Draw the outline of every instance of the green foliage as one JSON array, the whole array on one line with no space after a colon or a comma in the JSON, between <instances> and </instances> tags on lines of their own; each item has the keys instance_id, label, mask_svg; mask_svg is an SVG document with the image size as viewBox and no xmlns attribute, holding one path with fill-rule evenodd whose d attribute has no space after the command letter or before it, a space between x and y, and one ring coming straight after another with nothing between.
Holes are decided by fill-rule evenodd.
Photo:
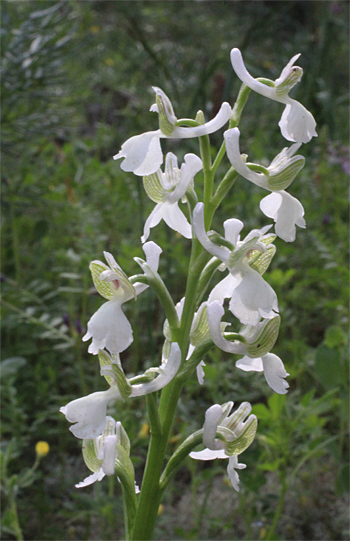
<instances>
[{"instance_id":1,"label":"green foliage","mask_svg":"<svg viewBox=\"0 0 350 541\"><path fill-rule=\"evenodd\" d=\"M140 272L132 257L144 257L139 242L145 218L154 206L145 195L140 178L122 172L111 158L128 136L158 127L155 114L145 115L154 97L150 87L157 84L171 97L177 117L194 116L199 108L210 118L224 99L233 102L239 87L228 59L231 46L241 47L252 75L276 78L290 57L300 51L304 74L297 97L312 111L318 123L319 138L301 150L309 159L292 186L292 194L304 202L307 230L299 230L293 247L276 239L277 251L266 277L278 294L282 323L275 351L284 360L291 387L287 396L268 395L263 375L242 373L235 369L233 356L211 351L205 359L205 383L200 389L194 376L186 388L186 402L180 402L168 455L175 444L202 425L204 408L224 400L250 400L259 421L257 442L246 452L248 468L241 473L241 493L237 501L228 488L229 511L223 516L215 505L215 476L225 471L219 460L210 470L189 460L180 471L167 497L156 535L160 539L233 539L320 538L315 530L290 534L285 517L280 518L279 503L303 509L303 497L317 490L316 479L329 477L330 500L348 490L347 476L348 378L347 306L348 290L348 206L345 195L348 187L347 118L347 17L349 6L344 2L313 2L311 7L302 2L97 2L2 2L2 103L3 146L2 233L3 356L1 381L2 401L2 483L4 494L3 539L20 538L19 522L26 539L123 539L120 487L99 483L91 490L72 487L86 476L80 448L71 437L57 409L77 395L94 391L100 383L98 361L90 355L81 340L88 318L102 303L92 287L89 262L103 258L103 250L110 251L128 276ZM135 329L133 345L122 358L127 376L137 374L141 366L153 367L161 347L164 318L156 298L147 290L136 303L125 307ZM245 109L242 149L250 148L249 160L268 165L282 144L276 124L281 112L280 105L252 95ZM177 242L162 224L151 236L164 249L159 271L176 301L183 297L182 284L188 261L188 243ZM234 197L224 198L221 216L243 216L246 230L267 224L257 206L263 195L259 188L238 178ZM116 414L128 433L138 482L144 466L147 440L141 430L146 420L141 399L128 403ZM170 524L181 496L192 493L194 523L183 521L176 532ZM52 448L49 455L32 474L35 441L46 439ZM346 539L336 516L329 520L328 539ZM219 230L222 219L219 211L213 227ZM166 142L164 149L176 151L176 143ZM199 152L190 139L187 151ZM219 493L226 489L220 478Z\"/></svg>"}]
</instances>

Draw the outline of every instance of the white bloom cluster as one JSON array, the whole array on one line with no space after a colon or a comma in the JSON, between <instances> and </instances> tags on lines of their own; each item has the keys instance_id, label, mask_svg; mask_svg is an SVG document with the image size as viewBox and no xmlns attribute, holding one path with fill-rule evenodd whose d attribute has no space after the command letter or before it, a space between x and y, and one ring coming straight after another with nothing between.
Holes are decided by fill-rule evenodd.
<instances>
[{"instance_id":1,"label":"white bloom cluster","mask_svg":"<svg viewBox=\"0 0 350 541\"><path fill-rule=\"evenodd\" d=\"M70 402L60 410L73 425L69 428L76 437L84 440L83 450L84 460L93 474L76 486L83 487L116 472L119 478L126 470L134 488L133 471L129 457L130 445L125 429L106 412L110 403L156 392L170 383L185 368L197 369L199 383L203 384L205 374L203 357L210 348L216 346L227 353L240 356L235 364L240 370L263 372L268 384L276 393L287 393L288 385L285 379L288 375L281 359L271 351L278 337L280 319L276 293L263 277L276 251L273 242L277 236L287 242L295 241L296 226L305 228L304 209L300 202L286 191L304 165L305 159L296 152L316 134L314 117L300 103L289 97L289 91L301 79L303 70L294 64L300 55L294 56L275 81L253 79L246 69L240 51L232 48L231 59L233 68L245 87L286 106L279 122L282 136L293 144L280 152L268 167L247 162L247 156L240 151L240 132L234 117L235 111L227 102L223 103L215 118L205 123L202 114L197 114L196 120L177 119L171 101L161 89L154 87L156 102L150 109L158 114L159 129L131 137L122 146L115 159L123 158L121 169L142 177L146 193L156 205L145 222L141 240L147 261L135 258L144 272L144 276L128 278L110 253L104 253L107 264L94 260L90 265L93 281L98 292L106 301L89 320L83 341L92 339L88 352L99 357L101 372L110 388ZM208 230L215 198L198 203L195 178L198 173L206 179L203 169L204 158L191 153L185 154L181 168L175 155L170 152L165 158L164 173L160 168L164 160L160 139L183 139L206 136L223 128L230 121L224 135L224 147L233 171L270 193L260 201L260 210L275 222L275 233L270 232L272 225L252 230L241 240L244 223L235 217L223 223L224 236ZM133 340L133 330L121 306L140 294L149 286L154 287L168 316L164 326L164 343L162 361L159 367L149 369L140 377L129 379L125 376L119 355L129 347ZM236 470L245 468L236 457L252 443L256 431L257 421L248 403L244 403L230 416L233 402L221 405L216 404L207 410L203 431L204 450L190 453L190 457L201 460L229 458L228 473L234 488L238 490L239 479ZM146 242L153 228L162 220L180 235L191 240L208 259L193 287L197 290L189 301L185 297L175 306L158 273L161 248L153 242ZM223 321L225 299L229 299L228 310L237 320L239 332L228 332L228 323ZM226 272L226 276L207 293L211 278L217 271ZM189 204L187 216L179 207L180 202ZM188 336L181 334L186 327ZM179 344L173 337L180 336ZM179 333L174 335L174 326Z\"/></svg>"}]
</instances>

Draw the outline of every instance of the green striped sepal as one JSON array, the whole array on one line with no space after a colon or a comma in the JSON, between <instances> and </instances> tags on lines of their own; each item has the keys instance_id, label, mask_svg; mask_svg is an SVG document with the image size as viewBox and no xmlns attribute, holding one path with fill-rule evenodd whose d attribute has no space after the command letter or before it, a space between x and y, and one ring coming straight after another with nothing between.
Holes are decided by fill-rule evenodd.
<instances>
[{"instance_id":1,"label":"green striped sepal","mask_svg":"<svg viewBox=\"0 0 350 541\"><path fill-rule=\"evenodd\" d=\"M275 92L278 97L282 97L288 94L291 89L299 82L303 74L303 69L297 66L293 66L288 74L281 83L275 86Z\"/></svg>"},{"instance_id":2,"label":"green striped sepal","mask_svg":"<svg viewBox=\"0 0 350 541\"><path fill-rule=\"evenodd\" d=\"M209 327L209 323L207 313L207 304L203 302L195 316L191 330L190 335L190 341L193 346L197 346L201 344L206 341L211 339L211 336Z\"/></svg>"},{"instance_id":3,"label":"green striped sepal","mask_svg":"<svg viewBox=\"0 0 350 541\"><path fill-rule=\"evenodd\" d=\"M119 358L115 355L110 356L107 352L103 350L99 350L98 356L100 361L101 373L105 378L110 386L117 385L119 391L121 396L122 400L126 400L130 395L132 391L131 385L125 375L120 363Z\"/></svg>"},{"instance_id":4,"label":"green striped sepal","mask_svg":"<svg viewBox=\"0 0 350 541\"><path fill-rule=\"evenodd\" d=\"M114 289L112 284L99 279L100 276L103 271L110 270L109 267L100 261L92 261L89 267L91 272L94 285L99 294L107 300L111 300L114 296Z\"/></svg>"},{"instance_id":5,"label":"green striped sepal","mask_svg":"<svg viewBox=\"0 0 350 541\"><path fill-rule=\"evenodd\" d=\"M126 275L119 266L113 265L113 269L100 261L96 260L91 262L89 267L91 272L93 281L96 289L101 296L108 300L112 300L115 296L116 291L121 287L123 291L127 292L136 299L136 293L134 288L128 279ZM111 269L116 276L113 281L100 280L100 276L103 271L111 271Z\"/></svg>"},{"instance_id":6,"label":"green striped sepal","mask_svg":"<svg viewBox=\"0 0 350 541\"><path fill-rule=\"evenodd\" d=\"M160 169L152 174L143 177L143 182L144 188L149 198L156 203L163 203L165 200L169 192L164 188L162 181L162 176L163 174Z\"/></svg>"},{"instance_id":7,"label":"green striped sepal","mask_svg":"<svg viewBox=\"0 0 350 541\"><path fill-rule=\"evenodd\" d=\"M164 135L169 136L173 133L175 126L177 120L170 100L162 90L156 87L154 87L156 94L156 102L159 118L159 127Z\"/></svg>"},{"instance_id":8,"label":"green striped sepal","mask_svg":"<svg viewBox=\"0 0 350 541\"><path fill-rule=\"evenodd\" d=\"M261 275L263 275L269 266L274 255L276 251L276 247L272 243L275 239L277 235L271 235L259 239L259 242L263 244L267 247L266 251L262 253L258 250L252 250L249 256L248 261L251 268L255 270Z\"/></svg>"},{"instance_id":9,"label":"green striped sepal","mask_svg":"<svg viewBox=\"0 0 350 541\"><path fill-rule=\"evenodd\" d=\"M232 252L231 253L229 257L229 267L232 268L244 258L248 251L249 252L259 241L260 235L259 233L256 237L252 238L237 248Z\"/></svg>"},{"instance_id":10,"label":"green striped sepal","mask_svg":"<svg viewBox=\"0 0 350 541\"><path fill-rule=\"evenodd\" d=\"M284 168L274 174L270 173L267 177L268 183L272 191L278 191L285 190L293 181L297 175L304 166L305 162L305 158L297 155L294 159L290 159L288 165Z\"/></svg>"},{"instance_id":11,"label":"green striped sepal","mask_svg":"<svg viewBox=\"0 0 350 541\"><path fill-rule=\"evenodd\" d=\"M234 413L229 416L227 416L233 405L232 401L222 405L225 416L218 424L217 431L223 436L224 440L225 452L228 456L232 456L240 454L246 450L251 444L255 436L257 428L257 419L255 415L249 415L251 411L251 405L247 402L242 403Z\"/></svg>"},{"instance_id":12,"label":"green striped sepal","mask_svg":"<svg viewBox=\"0 0 350 541\"><path fill-rule=\"evenodd\" d=\"M269 319L264 319L262 323L255 326L246 325L241 328L240 332L246 340L247 355L251 358L259 358L271 351L277 339L280 325L280 316L276 315L276 317Z\"/></svg>"}]
</instances>

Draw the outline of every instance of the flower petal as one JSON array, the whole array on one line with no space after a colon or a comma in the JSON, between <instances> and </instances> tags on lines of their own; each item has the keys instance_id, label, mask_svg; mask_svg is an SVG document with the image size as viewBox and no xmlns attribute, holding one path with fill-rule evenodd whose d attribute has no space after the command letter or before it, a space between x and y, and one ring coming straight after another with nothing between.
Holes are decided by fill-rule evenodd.
<instances>
[{"instance_id":1,"label":"flower petal","mask_svg":"<svg viewBox=\"0 0 350 541\"><path fill-rule=\"evenodd\" d=\"M225 238L226 239L232 244L236 247L237 243L238 242L240 237L240 233L244 225L242 221L237 219L229 219L224 222Z\"/></svg>"},{"instance_id":2,"label":"flower petal","mask_svg":"<svg viewBox=\"0 0 350 541\"><path fill-rule=\"evenodd\" d=\"M302 143L308 143L313 137L317 137L316 126L316 122L312 114L301 104L298 101L288 98L288 102L281 117L279 124L283 136L286 140Z\"/></svg>"},{"instance_id":3,"label":"flower petal","mask_svg":"<svg viewBox=\"0 0 350 541\"><path fill-rule=\"evenodd\" d=\"M184 157L184 162L181 167L180 174L180 178L178 183L175 189L168 197L168 201L172 203L176 202L184 196L191 181L194 177L203 167L202 161L199 157L194 154L186 154Z\"/></svg>"},{"instance_id":4,"label":"flower petal","mask_svg":"<svg viewBox=\"0 0 350 541\"><path fill-rule=\"evenodd\" d=\"M268 183L265 174L255 172L248 168L243 160L242 160L240 152L239 143L240 132L238 128L228 129L224 134L226 144L226 151L230 162L237 172L246 179L263 188L268 189Z\"/></svg>"},{"instance_id":5,"label":"flower petal","mask_svg":"<svg viewBox=\"0 0 350 541\"><path fill-rule=\"evenodd\" d=\"M234 289L229 307L230 311L239 319L241 323L246 324L255 325L259 323L261 317L273 317L278 310L277 298L276 294L269 284L265 281L259 273L251 268L247 262L243 262L238 266L242 276L242 282Z\"/></svg>"},{"instance_id":6,"label":"flower petal","mask_svg":"<svg viewBox=\"0 0 350 541\"><path fill-rule=\"evenodd\" d=\"M228 102L224 102L221 106L219 111L215 117L208 122L204 124L197 127L176 127L171 135L171 138L189 138L198 137L210 134L217 131L222 128L225 123L230 119L232 113L232 109Z\"/></svg>"},{"instance_id":7,"label":"flower petal","mask_svg":"<svg viewBox=\"0 0 350 541\"><path fill-rule=\"evenodd\" d=\"M149 266L156 272L158 271L160 254L162 253L162 249L157 244L152 241L148 242L143 245L143 250L146 256L146 261Z\"/></svg>"},{"instance_id":8,"label":"flower petal","mask_svg":"<svg viewBox=\"0 0 350 541\"><path fill-rule=\"evenodd\" d=\"M179 369L181 362L181 351L177 343L172 343L170 353L169 359L163 360L162 364L159 368L160 372L158 376L152 381L148 383L138 384L132 386L132 390L131 397L140 396L152 393L159 390L167 385L175 376Z\"/></svg>"},{"instance_id":9,"label":"flower petal","mask_svg":"<svg viewBox=\"0 0 350 541\"><path fill-rule=\"evenodd\" d=\"M208 299L208 303L211 303L215 301L219 301L222 305L225 298L231 298L234 290L240 283L242 279L239 274L235 275L230 273L214 287L210 294Z\"/></svg>"},{"instance_id":10,"label":"flower petal","mask_svg":"<svg viewBox=\"0 0 350 541\"><path fill-rule=\"evenodd\" d=\"M154 227L159 224L159 223L163 218L165 210L164 205L164 203L158 203L154 208L151 213L148 217L145 223L144 228L143 235L141 238L141 242L144 243L148 238L150 233L150 229Z\"/></svg>"},{"instance_id":11,"label":"flower petal","mask_svg":"<svg viewBox=\"0 0 350 541\"><path fill-rule=\"evenodd\" d=\"M229 458L226 454L224 449L214 451L209 449L204 449L204 450L197 452L193 452L189 453L189 456L194 459L199 460L205 460L203 461L213 460L218 458L222 459Z\"/></svg>"},{"instance_id":12,"label":"flower petal","mask_svg":"<svg viewBox=\"0 0 350 541\"><path fill-rule=\"evenodd\" d=\"M105 475L101 467L99 471L94 473L86 478L81 482L75 485L76 488L82 488L90 485L97 481L101 481Z\"/></svg>"},{"instance_id":13,"label":"flower petal","mask_svg":"<svg viewBox=\"0 0 350 541\"><path fill-rule=\"evenodd\" d=\"M197 365L196 369L197 377L197 378L200 385L203 385L204 381L205 373L203 367L204 366L206 366L203 360Z\"/></svg>"},{"instance_id":14,"label":"flower petal","mask_svg":"<svg viewBox=\"0 0 350 541\"><path fill-rule=\"evenodd\" d=\"M114 475L115 469L115 463L117 452L116 446L117 442L117 435L107 435L104 440L103 455L103 459L102 468L104 473L108 476Z\"/></svg>"},{"instance_id":15,"label":"flower petal","mask_svg":"<svg viewBox=\"0 0 350 541\"><path fill-rule=\"evenodd\" d=\"M204 217L204 203L197 203L193 213L193 230L199 241L206 250L213 255L222 261L228 264L228 260L230 253L229 249L225 247L221 247L216 245L210 241L205 230Z\"/></svg>"},{"instance_id":16,"label":"flower petal","mask_svg":"<svg viewBox=\"0 0 350 541\"><path fill-rule=\"evenodd\" d=\"M75 424L70 427L70 431L78 438L83 439L93 439L101 435L107 424L107 418L106 416L107 406L110 402L121 398L117 387L115 385L106 391L97 392L70 402L59 410L65 415L68 421Z\"/></svg>"},{"instance_id":17,"label":"flower petal","mask_svg":"<svg viewBox=\"0 0 350 541\"><path fill-rule=\"evenodd\" d=\"M163 156L160 143L160 137L162 137L162 132L159 130L144 133L130 138L123 144L119 153L114 156L114 159L125 158L121 164L121 169L127 172L134 172L134 174L141 176L149 175L155 172L159 168L163 161Z\"/></svg>"},{"instance_id":18,"label":"flower petal","mask_svg":"<svg viewBox=\"0 0 350 541\"><path fill-rule=\"evenodd\" d=\"M207 409L205 416L205 421L203 427L203 442L205 446L209 449L216 451L224 448L223 442L215 439L216 437L216 433L219 422L222 418L223 412L222 407L218 404L216 404Z\"/></svg>"},{"instance_id":19,"label":"flower petal","mask_svg":"<svg viewBox=\"0 0 350 541\"><path fill-rule=\"evenodd\" d=\"M238 459L237 455L236 455L229 458L229 463L227 468L227 472L233 487L238 493L239 491L239 482L240 482L238 474L235 470L236 469L242 469L246 468L246 465L241 463L241 464L238 463Z\"/></svg>"},{"instance_id":20,"label":"flower petal","mask_svg":"<svg viewBox=\"0 0 350 541\"><path fill-rule=\"evenodd\" d=\"M183 236L188 239L192 238L192 228L187 219L176 203L172 204L165 202L163 205L163 219L169 227Z\"/></svg>"},{"instance_id":21,"label":"flower petal","mask_svg":"<svg viewBox=\"0 0 350 541\"><path fill-rule=\"evenodd\" d=\"M260 208L265 215L275 220L275 231L278 236L287 242L292 242L295 240L296 232L295 224L302 228L306 228L304 217L303 219L304 209L301 203L295 198L286 192L284 191L272 193L261 200L260 204Z\"/></svg>"},{"instance_id":22,"label":"flower petal","mask_svg":"<svg viewBox=\"0 0 350 541\"><path fill-rule=\"evenodd\" d=\"M92 337L92 342L88 349L89 353L94 354L98 354L98 350L106 348L111 353L118 353L123 351L133 342L133 332L130 324L121 307L121 303L120 299L105 302L90 319L88 323L88 330L82 341L86 341Z\"/></svg>"},{"instance_id":23,"label":"flower petal","mask_svg":"<svg viewBox=\"0 0 350 541\"><path fill-rule=\"evenodd\" d=\"M261 372L264 370L262 358L255 358L253 359L247 356L244 356L244 357L236 361L236 367L244 371L254 371Z\"/></svg>"},{"instance_id":24,"label":"flower petal","mask_svg":"<svg viewBox=\"0 0 350 541\"><path fill-rule=\"evenodd\" d=\"M262 361L264 370L264 374L267 382L270 387L276 392L280 394L286 394L289 387L289 384L283 379L289 375L286 371L284 365L282 361L276 354L268 353L262 357Z\"/></svg>"},{"instance_id":25,"label":"flower petal","mask_svg":"<svg viewBox=\"0 0 350 541\"><path fill-rule=\"evenodd\" d=\"M239 49L235 48L231 50L231 61L233 68L237 75L244 84L256 92L262 95L271 99L276 99L275 89L264 84L256 80L250 75L245 66L243 60L242 55Z\"/></svg>"},{"instance_id":26,"label":"flower petal","mask_svg":"<svg viewBox=\"0 0 350 541\"><path fill-rule=\"evenodd\" d=\"M241 354L246 352L246 349L242 343L238 342L230 342L224 338L221 332L221 320L224 313L224 309L222 305L219 301L215 301L207 305L207 312L209 324L210 331L214 344L218 346L222 350L226 352L233 353Z\"/></svg>"}]
</instances>

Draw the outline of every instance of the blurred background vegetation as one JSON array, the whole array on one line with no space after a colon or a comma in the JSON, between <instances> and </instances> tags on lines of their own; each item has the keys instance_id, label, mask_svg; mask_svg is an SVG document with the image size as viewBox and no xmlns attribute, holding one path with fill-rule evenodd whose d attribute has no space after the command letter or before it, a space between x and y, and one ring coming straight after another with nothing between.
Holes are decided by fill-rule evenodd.
<instances>
[{"instance_id":1,"label":"blurred background vegetation","mask_svg":"<svg viewBox=\"0 0 350 541\"><path fill-rule=\"evenodd\" d=\"M290 375L288 396L272 395L262 375L235 371L233 357L218 351L208 355L204 385L200 388L195 378L189 382L179 406L170 451L192 431L202 426L205 409L216 402L250 400L259 419L258 438L243 457L248 466L241 474L241 491L238 495L228 485L223 462L202 465L188 459L165 498L155 535L156 539L250 539L337 540L348 539L348 376L347 367L348 227L348 35L349 3L340 1L60 1L2 1L2 275L2 491L2 539L21 538L18 520L25 540L123 539L121 490L109 479L81 491L73 487L88 474L81 455L81 444L70 434L66 420L57 410L71 399L103 388L97 362L81 341L88 319L102 303L93 290L88 265L92 259L102 259L103 249L111 252L128 275L138 272L132 257L142 255L140 240L144 222L153 205L144 194L140 178L125 172L111 158L128 137L157 127L157 117L147 111L154 100L151 85L159 86L170 96L178 117L194 117L199 108L211 119L224 99L233 104L240 85L229 62L230 48L239 46L251 74L276 79L289 59L300 51L304 77L293 93L316 117L319 136L301 149L307 160L290 191L303 202L308 229L299 231L293 245L277 240L277 252L266 278L278 293L282 322L275 353L281 356ZM124 306L134 328L134 343L121 357L128 374L159 364L163 318L153 294L148 290L135 303ZM277 125L282 107L252 93L241 121L242 146L252 162L268 163L284 145ZM161 224L150 236L163 247L160 271L176 302L183 296L189 244L184 238L174 243L174 233ZM257 205L264 194L257 187L240 179L218 214L214 226L220 230L223 219L234 216L243 220L248 231L267 223ZM137 479L141 481L148 439L144 402L140 399L117 406L115 414L129 433ZM198 152L197 141L181 141L180 153ZM51 449L47 456L36 455L36 442L47 441ZM180 142L166 141L162 149L176 152ZM220 136L214 135L213 144L220 145Z\"/></svg>"}]
</instances>

